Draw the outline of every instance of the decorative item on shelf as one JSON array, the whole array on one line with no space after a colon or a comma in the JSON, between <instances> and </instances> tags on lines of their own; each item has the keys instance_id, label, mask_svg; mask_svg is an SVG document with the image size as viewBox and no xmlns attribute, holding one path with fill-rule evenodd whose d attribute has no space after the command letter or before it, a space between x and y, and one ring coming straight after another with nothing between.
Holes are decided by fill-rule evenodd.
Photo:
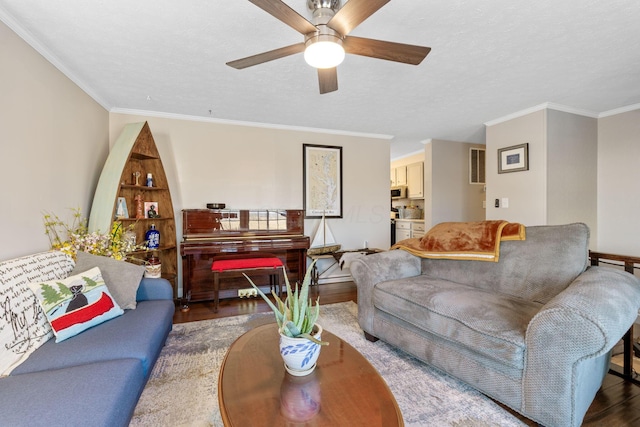
<instances>
[{"instance_id":1,"label":"decorative item on shelf","mask_svg":"<svg viewBox=\"0 0 640 427\"><path fill-rule=\"evenodd\" d=\"M142 249L125 236L132 231L136 235L132 224L125 229L120 221L113 222L111 230L107 233L95 232L88 232L87 219L82 217L80 209L73 209L73 221L70 225L61 220L57 215L44 214L44 220L45 232L49 238L52 249L61 251L75 257L78 251L80 251L121 260L128 259L130 253Z\"/></svg>"},{"instance_id":2,"label":"decorative item on shelf","mask_svg":"<svg viewBox=\"0 0 640 427\"><path fill-rule=\"evenodd\" d=\"M124 197L118 197L117 201L116 216L115 214L116 219L122 219L129 218L128 210L126 200Z\"/></svg>"},{"instance_id":3,"label":"decorative item on shelf","mask_svg":"<svg viewBox=\"0 0 640 427\"><path fill-rule=\"evenodd\" d=\"M152 174L153 173L148 173L147 175L146 182L146 186L149 187L154 187L153 179Z\"/></svg>"},{"instance_id":4,"label":"decorative item on shelf","mask_svg":"<svg viewBox=\"0 0 640 427\"><path fill-rule=\"evenodd\" d=\"M156 229L155 224L152 223L149 230L146 232L145 236L146 244L148 249L158 249L160 245L160 232Z\"/></svg>"},{"instance_id":5,"label":"decorative item on shelf","mask_svg":"<svg viewBox=\"0 0 640 427\"><path fill-rule=\"evenodd\" d=\"M301 287L296 286L293 292L286 273L284 275L287 292L287 296L284 303L273 289L271 293L277 303L274 304L245 273L244 275L274 312L280 335L280 353L283 359L286 371L295 376L304 376L312 373L316 366L316 362L319 356L321 345L328 345L328 342L321 342L322 327L316 323L319 315L319 296L314 306L309 296L309 289L311 281L311 267L306 273Z\"/></svg>"},{"instance_id":6,"label":"decorative item on shelf","mask_svg":"<svg viewBox=\"0 0 640 427\"><path fill-rule=\"evenodd\" d=\"M130 225L128 229L124 232L123 237L126 243L132 247L136 247L136 245L137 239L135 230L133 228L134 224Z\"/></svg>"},{"instance_id":7,"label":"decorative item on shelf","mask_svg":"<svg viewBox=\"0 0 640 427\"><path fill-rule=\"evenodd\" d=\"M145 218L160 218L160 216L158 212L159 211L158 202L153 201L151 202L145 202L144 205Z\"/></svg>"},{"instance_id":8,"label":"decorative item on shelf","mask_svg":"<svg viewBox=\"0 0 640 427\"><path fill-rule=\"evenodd\" d=\"M161 278L161 262L159 258L155 254L151 254L146 260L145 265L145 270L144 277L149 278Z\"/></svg>"},{"instance_id":9,"label":"decorative item on shelf","mask_svg":"<svg viewBox=\"0 0 640 427\"><path fill-rule=\"evenodd\" d=\"M136 203L136 219L140 219L145 218L144 205L144 200L142 195L140 194L139 194L134 197L134 199Z\"/></svg>"},{"instance_id":10,"label":"decorative item on shelf","mask_svg":"<svg viewBox=\"0 0 640 427\"><path fill-rule=\"evenodd\" d=\"M138 171L137 171L133 173L133 177L134 177L133 183L135 186L139 186L140 185L139 180L141 173Z\"/></svg>"}]
</instances>

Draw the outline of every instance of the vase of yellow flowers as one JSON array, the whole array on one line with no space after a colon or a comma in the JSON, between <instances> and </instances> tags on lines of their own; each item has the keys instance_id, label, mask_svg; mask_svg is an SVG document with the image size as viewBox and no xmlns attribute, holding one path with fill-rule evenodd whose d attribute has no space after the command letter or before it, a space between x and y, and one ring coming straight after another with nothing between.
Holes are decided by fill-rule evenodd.
<instances>
[{"instance_id":1,"label":"vase of yellow flowers","mask_svg":"<svg viewBox=\"0 0 640 427\"><path fill-rule=\"evenodd\" d=\"M44 219L45 233L49 238L52 249L61 251L75 257L78 251L109 257L119 260L125 260L130 253L140 249L126 233L132 229L133 225L126 227L119 221L114 222L109 233L89 232L87 225L87 219L82 217L80 209L73 209L73 222L69 224L61 220L56 214L44 213Z\"/></svg>"}]
</instances>

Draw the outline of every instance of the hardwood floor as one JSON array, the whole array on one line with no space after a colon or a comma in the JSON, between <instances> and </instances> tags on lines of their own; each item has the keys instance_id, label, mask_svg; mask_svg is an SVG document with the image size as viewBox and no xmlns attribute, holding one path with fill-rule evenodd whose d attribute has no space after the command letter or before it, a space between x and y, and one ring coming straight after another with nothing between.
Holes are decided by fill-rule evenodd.
<instances>
[{"instance_id":1,"label":"hardwood floor","mask_svg":"<svg viewBox=\"0 0 640 427\"><path fill-rule=\"evenodd\" d=\"M225 317L263 312L270 312L269 306L259 297L255 298L243 299L238 298L232 299L224 299L220 300L218 313L214 313L213 308L213 301L197 303L192 303L188 312L183 312L177 307L173 321L177 323ZM310 297L314 302L319 295L321 305L343 302L352 300L357 303L357 290L354 282L341 282L310 287Z\"/></svg>"},{"instance_id":2,"label":"hardwood floor","mask_svg":"<svg viewBox=\"0 0 640 427\"><path fill-rule=\"evenodd\" d=\"M609 427L640 426L640 386L627 382L612 374L607 374L602 387L596 396L586 415L583 426L588 427ZM262 312L267 312L271 310L264 301L259 298L243 299L238 298L221 300L218 313L213 313L213 302L192 303L189 311L184 313L178 307L174 316L174 323L179 323ZM341 283L325 284L311 288L310 296L314 300L320 295L320 304L329 304L347 301L357 302L357 291L353 282L345 282ZM510 412L529 426L537 426L536 423L505 407Z\"/></svg>"}]
</instances>

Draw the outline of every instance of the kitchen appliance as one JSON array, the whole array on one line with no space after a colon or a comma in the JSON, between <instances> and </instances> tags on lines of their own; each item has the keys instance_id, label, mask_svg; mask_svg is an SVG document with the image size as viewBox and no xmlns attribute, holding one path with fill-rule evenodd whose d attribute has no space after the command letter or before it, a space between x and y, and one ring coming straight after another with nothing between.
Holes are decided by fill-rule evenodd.
<instances>
[{"instance_id":1,"label":"kitchen appliance","mask_svg":"<svg viewBox=\"0 0 640 427\"><path fill-rule=\"evenodd\" d=\"M391 189L391 199L393 200L398 199L402 199L407 198L407 186L392 186Z\"/></svg>"}]
</instances>

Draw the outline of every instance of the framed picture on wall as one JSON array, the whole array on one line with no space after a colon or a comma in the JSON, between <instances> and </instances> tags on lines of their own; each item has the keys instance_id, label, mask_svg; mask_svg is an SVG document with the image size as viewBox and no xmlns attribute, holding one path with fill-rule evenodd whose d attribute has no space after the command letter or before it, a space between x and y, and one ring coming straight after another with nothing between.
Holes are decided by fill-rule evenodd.
<instances>
[{"instance_id":1,"label":"framed picture on wall","mask_svg":"<svg viewBox=\"0 0 640 427\"><path fill-rule=\"evenodd\" d=\"M498 149L498 174L521 171L525 171L529 169L528 152L528 143L517 145L504 148Z\"/></svg>"},{"instance_id":2,"label":"framed picture on wall","mask_svg":"<svg viewBox=\"0 0 640 427\"><path fill-rule=\"evenodd\" d=\"M334 146L303 144L303 199L306 218L319 218L324 217L342 218L342 147Z\"/></svg>"}]
</instances>

